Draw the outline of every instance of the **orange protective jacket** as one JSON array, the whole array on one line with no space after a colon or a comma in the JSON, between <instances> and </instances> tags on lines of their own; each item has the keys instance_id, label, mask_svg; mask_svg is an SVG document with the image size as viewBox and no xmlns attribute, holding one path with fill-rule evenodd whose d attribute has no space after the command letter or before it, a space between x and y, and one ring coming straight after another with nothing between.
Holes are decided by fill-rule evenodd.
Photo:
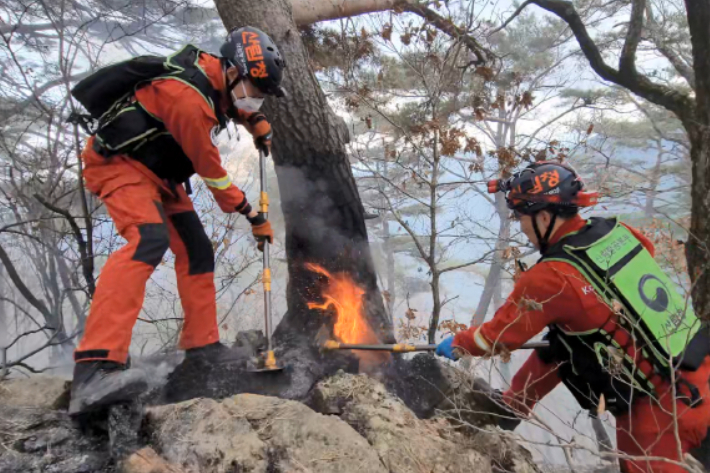
<instances>
[{"instance_id":1,"label":"orange protective jacket","mask_svg":"<svg viewBox=\"0 0 710 473\"><path fill-rule=\"evenodd\" d=\"M251 209L243 192L233 184L226 170L222 167L220 154L216 144L216 134L219 129L217 117L203 97L190 86L178 80L167 79L154 81L149 85L138 90L135 97L148 112L160 119L191 161L196 173L204 180L222 210L229 213L233 212L248 213ZM199 64L210 80L212 86L217 90L226 90L225 76L220 59L204 53L200 55ZM267 133L270 129L268 122L262 121L253 126L249 123L250 114L239 110L238 122L246 127L253 136L260 136ZM219 105L226 112L230 106L225 92Z\"/></svg>"}]
</instances>

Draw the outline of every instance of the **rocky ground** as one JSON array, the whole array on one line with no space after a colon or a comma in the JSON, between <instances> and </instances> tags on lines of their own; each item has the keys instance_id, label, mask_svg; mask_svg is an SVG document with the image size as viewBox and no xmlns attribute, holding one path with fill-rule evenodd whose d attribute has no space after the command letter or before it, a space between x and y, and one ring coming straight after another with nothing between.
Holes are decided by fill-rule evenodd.
<instances>
[{"instance_id":1,"label":"rocky ground","mask_svg":"<svg viewBox=\"0 0 710 473\"><path fill-rule=\"evenodd\" d=\"M538 471L529 452L505 437L495 428L487 425L486 416L474 427L457 415L441 413L429 419L421 419L378 381L365 375L346 374L341 372L316 384L303 402L253 394L240 394L222 399L198 398L177 403L147 407L134 417L114 412L123 424L111 426L112 418L94 420L89 428L81 428L68 417L65 410L67 404L66 381L41 375L27 380L12 380L0 384L0 473L54 472L71 473L109 472L138 473L335 472L339 473L400 472L440 473L513 471L521 473ZM130 441L119 444L116 432L121 436ZM451 423L451 416L460 420Z\"/></svg>"}]
</instances>

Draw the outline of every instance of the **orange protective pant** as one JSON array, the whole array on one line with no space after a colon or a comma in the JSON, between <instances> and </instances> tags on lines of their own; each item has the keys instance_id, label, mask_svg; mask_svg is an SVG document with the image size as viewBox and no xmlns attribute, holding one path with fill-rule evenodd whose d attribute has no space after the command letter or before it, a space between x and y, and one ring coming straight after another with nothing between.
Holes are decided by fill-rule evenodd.
<instances>
[{"instance_id":1,"label":"orange protective pant","mask_svg":"<svg viewBox=\"0 0 710 473\"><path fill-rule=\"evenodd\" d=\"M684 454L699 446L707 434L710 427L710 357L706 357L700 368L694 372L683 372L683 378L698 388L702 403L691 408L679 400L674 400L669 382L658 387L659 392L666 393L657 400L647 397L639 398L633 405L629 412L616 418L617 452L634 458L620 459L621 471L625 473L682 473L688 470L670 461L682 462ZM524 414L531 411L538 401L554 389L560 382L556 365L548 365L543 363L538 356L531 355L512 380L511 388L504 393L504 400L516 410Z\"/></svg>"},{"instance_id":2,"label":"orange protective pant","mask_svg":"<svg viewBox=\"0 0 710 473\"><path fill-rule=\"evenodd\" d=\"M684 372L683 378L697 387L702 400L701 404L691 408L679 400L673 400L670 384L658 390L665 393L659 400L654 400L649 397L643 398L635 402L630 412L616 418L617 446L620 452L639 458L619 461L623 473L680 473L688 471L681 466L661 459L667 459L679 462L683 462L683 456L692 449L699 446L707 434L710 426L710 388L707 375L710 371L710 357L706 357L702 366L695 372Z\"/></svg>"},{"instance_id":3,"label":"orange protective pant","mask_svg":"<svg viewBox=\"0 0 710 473\"><path fill-rule=\"evenodd\" d=\"M100 275L81 342L74 355L75 361L108 360L125 363L128 356L132 331L143 304L146 283L169 247L174 254L178 290L184 312L184 321L179 346L184 349L203 346L219 340L216 316L216 297L214 281L214 258L213 249L190 199L180 185L173 194L153 173L135 161L123 156L116 156L106 159L93 151L91 139L81 156L85 164L84 175L87 188L100 197L120 234L128 243L110 256L104 266Z\"/></svg>"}]
</instances>

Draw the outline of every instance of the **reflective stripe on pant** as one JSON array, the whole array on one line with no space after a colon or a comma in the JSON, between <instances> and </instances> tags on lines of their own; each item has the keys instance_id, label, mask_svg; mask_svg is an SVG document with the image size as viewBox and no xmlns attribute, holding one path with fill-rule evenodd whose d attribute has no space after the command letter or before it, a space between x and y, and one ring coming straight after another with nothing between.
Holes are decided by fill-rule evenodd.
<instances>
[{"instance_id":1,"label":"reflective stripe on pant","mask_svg":"<svg viewBox=\"0 0 710 473\"><path fill-rule=\"evenodd\" d=\"M167 197L161 192L162 188L123 158L116 157L107 162L85 159L87 166L84 174L89 188L99 195L120 234L127 240L127 244L108 258L101 272L82 339L75 355L75 361L103 359L124 363L127 359L132 331L143 304L146 283L169 247L175 255L175 265L178 289L184 311L184 323L180 342L181 348L192 348L219 341L216 317L216 299L214 281L214 258L211 244L189 198L182 187L178 187L178 198ZM84 154L93 152L88 148Z\"/></svg>"}]
</instances>

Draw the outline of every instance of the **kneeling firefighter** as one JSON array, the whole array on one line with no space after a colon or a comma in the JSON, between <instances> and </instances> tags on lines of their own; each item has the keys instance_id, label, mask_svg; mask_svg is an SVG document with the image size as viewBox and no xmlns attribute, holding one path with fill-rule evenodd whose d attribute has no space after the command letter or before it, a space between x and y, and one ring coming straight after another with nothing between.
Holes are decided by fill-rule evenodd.
<instances>
[{"instance_id":1,"label":"kneeling firefighter","mask_svg":"<svg viewBox=\"0 0 710 473\"><path fill-rule=\"evenodd\" d=\"M540 162L531 165L510 178L489 182L489 192L505 192L508 206L520 223L521 230L542 255L538 263L521 275L508 299L489 322L462 332L441 342L436 353L456 360L463 350L475 356L493 355L501 349L514 350L548 327L549 346L533 353L513 378L510 389L504 393L492 391L508 421L499 425L515 428L519 420L511 424L510 420L528 415L536 403L562 381L582 407L594 415L607 410L616 417L618 450L630 458L621 460L622 472L681 472L679 449L684 453L702 442L710 425L710 361L707 338L690 306L653 258L654 246L645 236L615 219L595 218L586 221L578 215L578 209L596 204L597 194L584 191L583 182L574 170L563 164ZM676 441L676 426L681 446Z\"/></svg>"},{"instance_id":2,"label":"kneeling firefighter","mask_svg":"<svg viewBox=\"0 0 710 473\"><path fill-rule=\"evenodd\" d=\"M280 86L285 62L271 38L257 28L245 27L230 32L217 57L190 45L168 57L143 56L102 69L78 84L71 92L88 110L92 117L73 115L92 134L82 154L86 187L102 200L118 231L128 243L110 256L102 270L91 306L83 337L74 355L76 361L69 413L76 414L135 397L148 386L145 371L127 366L132 330L143 304L146 283L169 247L174 252L178 291L185 315L179 346L186 351L185 363L203 364L230 360L230 350L220 343L216 315L213 248L189 197L189 178L194 174L201 176L223 212L243 214L251 224L253 234L262 250L264 241L273 242L273 233L269 222L249 204L243 192L233 184L221 163L216 137L230 119L246 127L260 150L268 156L272 137L270 124L259 110L265 96L283 97L285 93ZM94 128L89 129L88 122L98 122Z\"/></svg>"}]
</instances>

